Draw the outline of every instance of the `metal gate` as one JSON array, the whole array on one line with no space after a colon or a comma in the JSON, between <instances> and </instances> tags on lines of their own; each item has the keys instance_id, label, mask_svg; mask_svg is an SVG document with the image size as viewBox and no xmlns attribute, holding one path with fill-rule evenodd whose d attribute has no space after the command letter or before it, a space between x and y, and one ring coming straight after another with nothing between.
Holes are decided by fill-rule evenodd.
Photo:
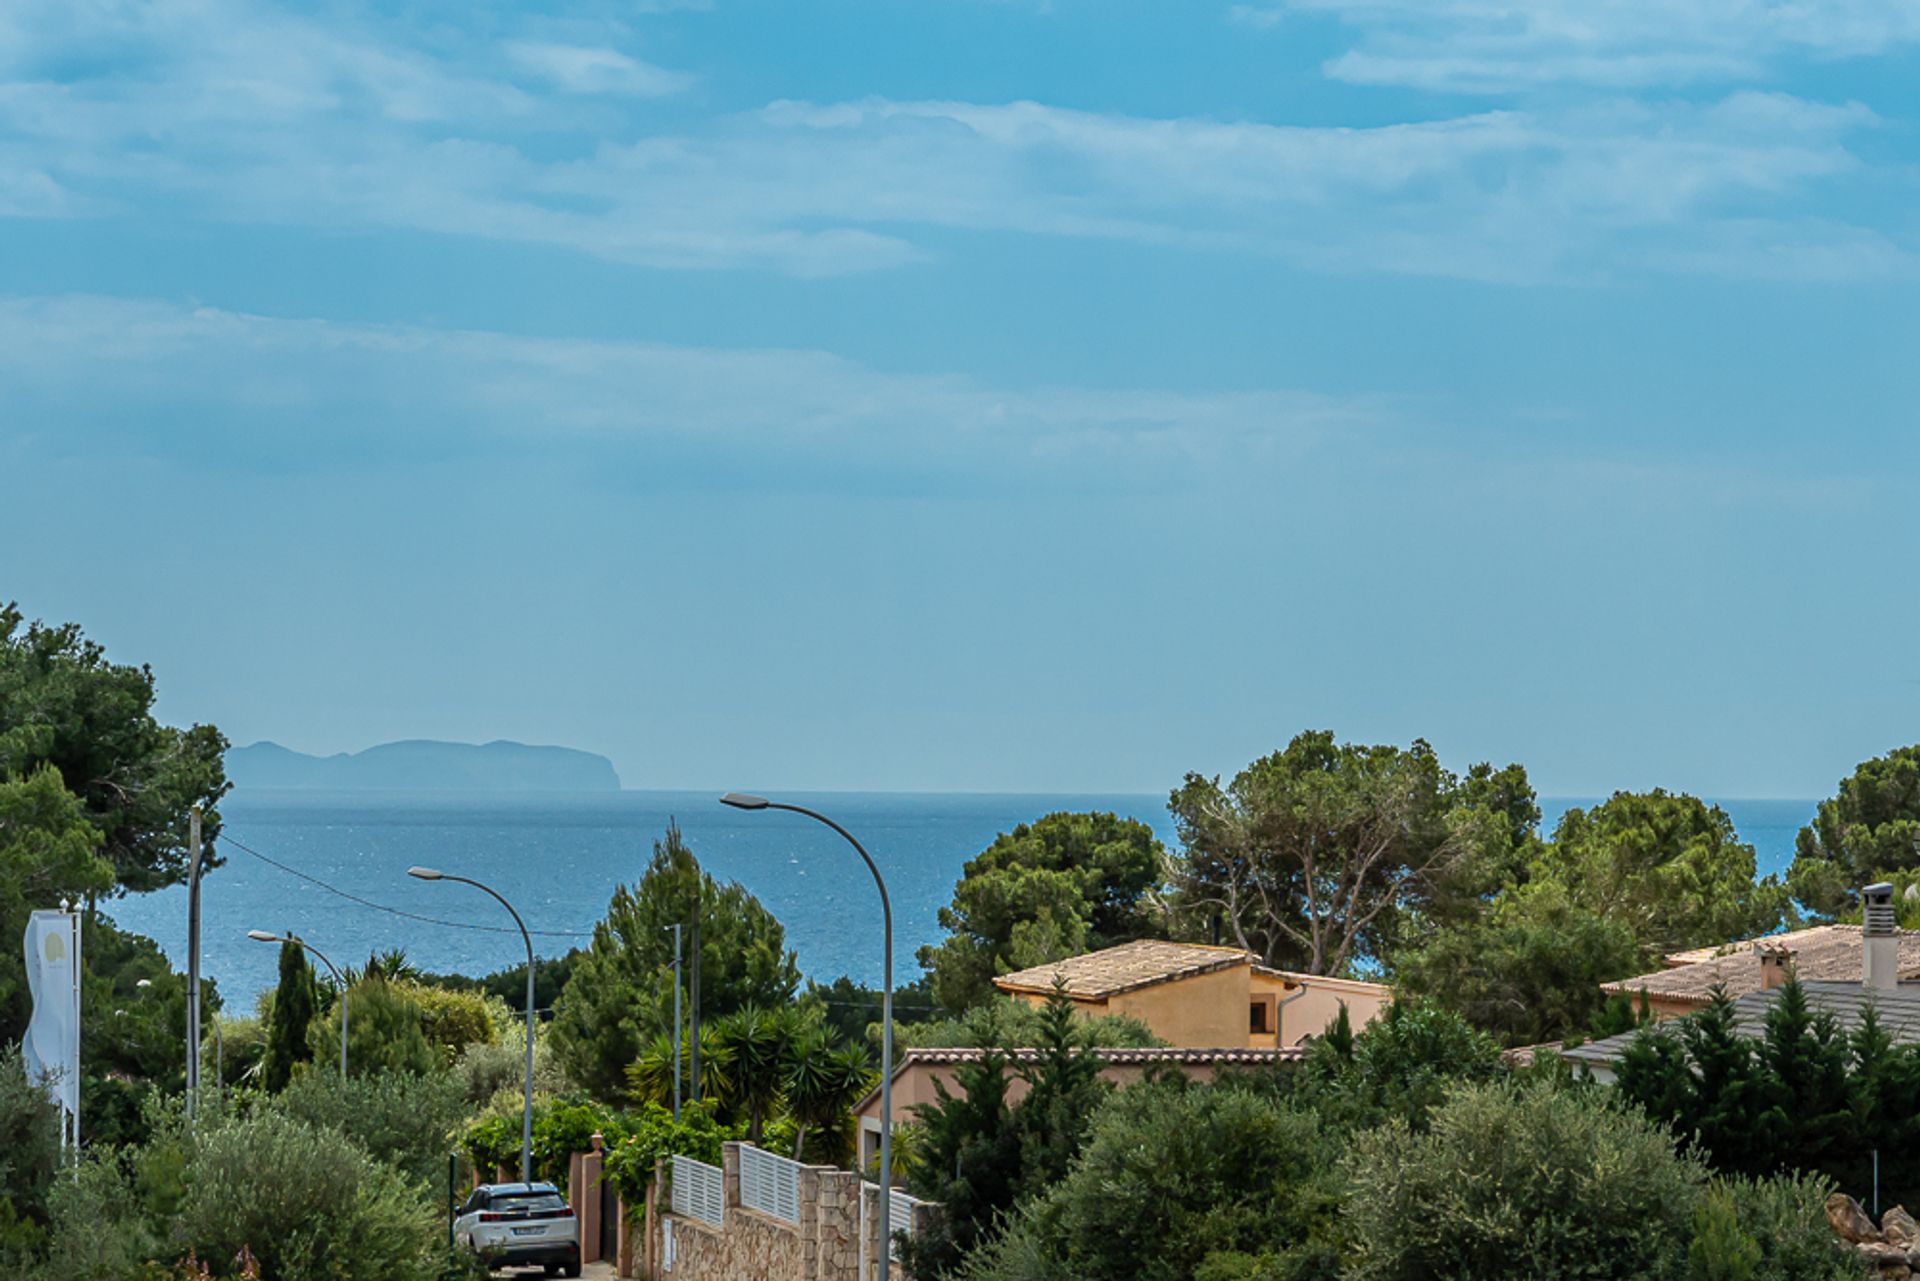
<instances>
[{"instance_id":1,"label":"metal gate","mask_svg":"<svg viewBox=\"0 0 1920 1281\"><path fill-rule=\"evenodd\" d=\"M600 1203L599 1235L600 1239L599 1259L609 1261L617 1259L620 1201L616 1191L610 1180L603 1175L598 1184Z\"/></svg>"}]
</instances>

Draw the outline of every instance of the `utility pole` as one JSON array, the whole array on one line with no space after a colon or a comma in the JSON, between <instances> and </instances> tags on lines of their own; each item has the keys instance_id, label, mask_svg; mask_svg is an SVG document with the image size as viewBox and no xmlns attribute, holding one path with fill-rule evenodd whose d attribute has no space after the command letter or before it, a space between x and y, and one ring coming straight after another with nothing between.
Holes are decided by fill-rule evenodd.
<instances>
[{"instance_id":1,"label":"utility pole","mask_svg":"<svg viewBox=\"0 0 1920 1281\"><path fill-rule=\"evenodd\" d=\"M194 1115L196 1094L200 1083L200 1040L201 1018L200 974L200 886L202 867L202 815L200 806L196 805L190 809L189 822L190 863L188 881L188 988L186 1086L186 1111L190 1120Z\"/></svg>"},{"instance_id":2,"label":"utility pole","mask_svg":"<svg viewBox=\"0 0 1920 1281\"><path fill-rule=\"evenodd\" d=\"M691 1007L691 1074L690 1089L692 1099L697 1103L701 1098L700 1038L701 1034L700 970L701 943L700 938L700 914L696 897L696 906L692 919L692 975L689 991Z\"/></svg>"},{"instance_id":3,"label":"utility pole","mask_svg":"<svg viewBox=\"0 0 1920 1281\"><path fill-rule=\"evenodd\" d=\"M682 1096L681 1055L682 1027L682 948L682 924L676 923L670 927L674 937L674 960L673 965L674 985L673 1072L673 1116L676 1123L680 1121Z\"/></svg>"}]
</instances>

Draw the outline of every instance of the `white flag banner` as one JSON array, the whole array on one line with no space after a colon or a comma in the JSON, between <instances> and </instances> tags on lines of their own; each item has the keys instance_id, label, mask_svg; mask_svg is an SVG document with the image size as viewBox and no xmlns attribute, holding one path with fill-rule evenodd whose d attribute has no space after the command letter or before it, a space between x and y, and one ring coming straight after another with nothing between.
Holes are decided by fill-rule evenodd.
<instances>
[{"instance_id":1,"label":"white flag banner","mask_svg":"<svg viewBox=\"0 0 1920 1281\"><path fill-rule=\"evenodd\" d=\"M23 938L32 1014L23 1044L26 1070L31 1078L47 1081L51 1098L70 1115L77 1115L79 1102L78 1060L80 1031L75 996L74 918L66 911L44 910L32 912Z\"/></svg>"}]
</instances>

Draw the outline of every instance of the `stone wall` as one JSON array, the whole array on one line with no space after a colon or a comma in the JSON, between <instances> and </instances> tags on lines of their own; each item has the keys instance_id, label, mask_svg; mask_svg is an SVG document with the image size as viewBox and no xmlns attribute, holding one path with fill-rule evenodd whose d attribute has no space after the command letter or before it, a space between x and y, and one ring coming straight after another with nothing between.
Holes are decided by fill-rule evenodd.
<instances>
[{"instance_id":1,"label":"stone wall","mask_svg":"<svg viewBox=\"0 0 1920 1281\"><path fill-rule=\"evenodd\" d=\"M648 1258L655 1261L655 1281L863 1281L871 1276L879 1245L876 1232L868 1232L866 1268L861 1266L862 1184L856 1174L830 1167L804 1166L799 1177L798 1224L788 1223L741 1206L739 1190L740 1144L730 1143L723 1146L723 1225L718 1227L666 1212L667 1198L660 1198L649 1234ZM673 1260L669 1269L665 1242L671 1233ZM879 1222L874 1211L866 1222Z\"/></svg>"}]
</instances>

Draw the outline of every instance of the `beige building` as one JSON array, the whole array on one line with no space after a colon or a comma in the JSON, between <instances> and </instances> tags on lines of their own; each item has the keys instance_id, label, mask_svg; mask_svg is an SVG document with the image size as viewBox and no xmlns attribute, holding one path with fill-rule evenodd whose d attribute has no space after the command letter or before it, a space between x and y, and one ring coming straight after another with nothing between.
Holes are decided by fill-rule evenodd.
<instances>
[{"instance_id":1,"label":"beige building","mask_svg":"<svg viewBox=\"0 0 1920 1281\"><path fill-rule=\"evenodd\" d=\"M1059 987L1087 1016L1122 1015L1142 1021L1156 1037L1174 1047L1277 1049L1292 1047L1325 1031L1345 1006L1351 1026L1357 1031L1378 1016L1391 1000L1391 990L1384 985L1281 971L1258 964L1256 955L1240 949L1154 940L1142 940L996 977L995 986L1016 999L1040 1005Z\"/></svg>"}]
</instances>

